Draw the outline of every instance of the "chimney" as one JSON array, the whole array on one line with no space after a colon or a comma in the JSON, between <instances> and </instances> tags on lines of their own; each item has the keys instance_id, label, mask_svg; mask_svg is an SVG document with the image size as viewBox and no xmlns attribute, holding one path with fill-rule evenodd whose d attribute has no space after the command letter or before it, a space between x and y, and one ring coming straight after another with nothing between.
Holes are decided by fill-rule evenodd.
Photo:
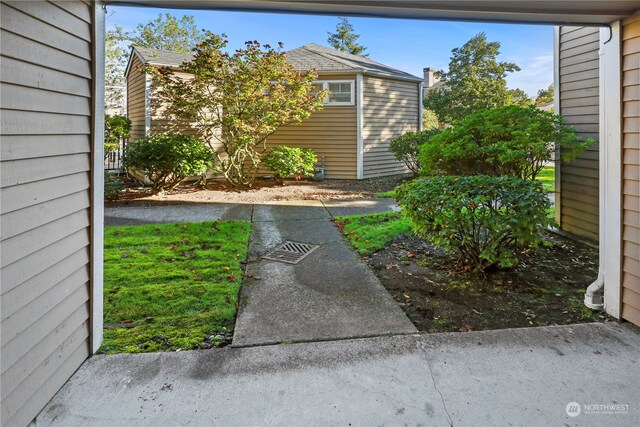
<instances>
[{"instance_id":1,"label":"chimney","mask_svg":"<svg viewBox=\"0 0 640 427\"><path fill-rule=\"evenodd\" d=\"M434 84L440 80L440 79L435 76L435 72L439 70L437 70L429 67L427 67L423 69L424 79L424 85L425 89L431 88Z\"/></svg>"}]
</instances>

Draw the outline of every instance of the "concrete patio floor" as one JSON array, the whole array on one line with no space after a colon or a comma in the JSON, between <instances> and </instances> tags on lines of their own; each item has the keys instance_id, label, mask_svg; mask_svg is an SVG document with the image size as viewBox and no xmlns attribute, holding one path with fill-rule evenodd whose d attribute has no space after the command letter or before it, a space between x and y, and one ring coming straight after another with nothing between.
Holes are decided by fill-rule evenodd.
<instances>
[{"instance_id":1,"label":"concrete patio floor","mask_svg":"<svg viewBox=\"0 0 640 427\"><path fill-rule=\"evenodd\" d=\"M639 367L640 335L638 328L618 323L608 323L463 333L408 335L324 342L134 355L94 356L85 363L42 411L36 420L35 426L145 426L208 425L243 426L253 425L356 426L383 425L462 426L637 426L640 419L640 371ZM582 413L574 417L567 415L566 408L571 401L582 405ZM618 404L615 414L592 406Z\"/></svg>"}]
</instances>

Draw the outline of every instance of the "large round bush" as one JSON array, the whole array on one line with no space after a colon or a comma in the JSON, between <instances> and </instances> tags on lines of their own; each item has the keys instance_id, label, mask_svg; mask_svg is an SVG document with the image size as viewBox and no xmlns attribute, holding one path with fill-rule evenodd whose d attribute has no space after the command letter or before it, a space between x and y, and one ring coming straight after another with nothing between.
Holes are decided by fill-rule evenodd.
<instances>
[{"instance_id":1,"label":"large round bush","mask_svg":"<svg viewBox=\"0 0 640 427\"><path fill-rule=\"evenodd\" d=\"M484 270L494 267L508 268L517 264L519 256L523 249L538 246L543 240L541 234L553 221L546 215L550 204L539 182L506 176L498 177L477 175L473 176L439 176L422 178L405 183L396 189L396 198L404 213L411 220L418 235L424 237L434 246L443 248L470 268Z\"/></svg>"},{"instance_id":2,"label":"large round bush","mask_svg":"<svg viewBox=\"0 0 640 427\"><path fill-rule=\"evenodd\" d=\"M127 169L134 169L144 172L153 185L152 190L153 194L174 188L180 181L189 176L197 176L205 173L213 167L212 153L202 141L194 137L175 134L160 134L142 138L128 145L125 151L124 164Z\"/></svg>"},{"instance_id":3,"label":"large round bush","mask_svg":"<svg viewBox=\"0 0 640 427\"><path fill-rule=\"evenodd\" d=\"M572 127L564 124L562 117L533 107L512 106L479 111L464 118L440 134L430 138L421 145L418 159L425 175L473 175L477 174L494 175L508 175L526 179L534 179L545 164L553 159L555 143L562 148L562 161L572 161L595 141L578 137Z\"/></svg>"}]
</instances>

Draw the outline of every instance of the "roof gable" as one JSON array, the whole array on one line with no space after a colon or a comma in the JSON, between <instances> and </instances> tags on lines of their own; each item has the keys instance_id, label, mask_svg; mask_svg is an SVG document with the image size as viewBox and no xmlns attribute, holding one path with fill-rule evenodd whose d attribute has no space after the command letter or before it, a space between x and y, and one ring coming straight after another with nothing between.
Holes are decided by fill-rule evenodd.
<instances>
[{"instance_id":1,"label":"roof gable","mask_svg":"<svg viewBox=\"0 0 640 427\"><path fill-rule=\"evenodd\" d=\"M354 55L316 44L311 43L286 52L286 60L297 69L302 71L314 69L319 72L348 72L369 74L419 82L424 79L364 57ZM127 67L124 76L129 75L130 67L135 54L144 65L179 67L183 62L187 62L193 59L193 55L189 53L181 53L138 46L133 46Z\"/></svg>"},{"instance_id":2,"label":"roof gable","mask_svg":"<svg viewBox=\"0 0 640 427\"><path fill-rule=\"evenodd\" d=\"M125 69L125 77L129 75L134 56L138 58L143 65L165 66L172 67L179 67L183 62L187 62L193 60L193 55L189 53L174 52L139 46L132 46L131 51L127 65Z\"/></svg>"},{"instance_id":3,"label":"roof gable","mask_svg":"<svg viewBox=\"0 0 640 427\"><path fill-rule=\"evenodd\" d=\"M421 81L424 79L372 60L368 58L347 53L313 43L311 43L286 52L287 61L300 70L307 70L314 69L319 72L324 72L335 71L340 72L349 71L373 74L408 80Z\"/></svg>"}]
</instances>

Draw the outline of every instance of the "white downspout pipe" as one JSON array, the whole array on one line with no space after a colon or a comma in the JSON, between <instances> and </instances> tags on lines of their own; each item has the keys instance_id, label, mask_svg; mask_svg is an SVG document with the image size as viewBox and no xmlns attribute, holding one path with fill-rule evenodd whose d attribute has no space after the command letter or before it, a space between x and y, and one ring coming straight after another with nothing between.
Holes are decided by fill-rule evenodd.
<instances>
[{"instance_id":1,"label":"white downspout pipe","mask_svg":"<svg viewBox=\"0 0 640 427\"><path fill-rule=\"evenodd\" d=\"M599 73L599 102L600 106L599 117L600 126L599 139L599 219L599 270L597 279L586 289L584 302L587 307L597 310L603 310L615 318L619 318L621 271L621 244L622 202L621 198L622 188L621 159L621 93L620 22L615 22L600 30Z\"/></svg>"}]
</instances>

